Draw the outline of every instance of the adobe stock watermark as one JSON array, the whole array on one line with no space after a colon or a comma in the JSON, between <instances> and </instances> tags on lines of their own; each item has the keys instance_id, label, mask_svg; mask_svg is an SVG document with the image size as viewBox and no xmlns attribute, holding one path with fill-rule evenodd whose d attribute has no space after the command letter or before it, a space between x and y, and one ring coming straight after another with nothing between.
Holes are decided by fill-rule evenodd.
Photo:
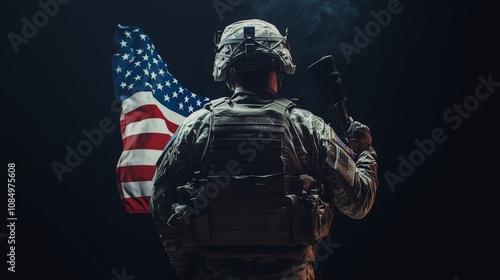
<instances>
[{"instance_id":1,"label":"adobe stock watermark","mask_svg":"<svg viewBox=\"0 0 500 280\"><path fill-rule=\"evenodd\" d=\"M393 14L394 15L400 14L404 9L399 0L389 0L387 4L387 9L383 9L377 12L373 10L369 11L374 20L372 20L366 23L363 31L359 26L354 27L355 34L353 40L353 44L350 44L343 41L339 45L340 48L347 62L351 63L352 59L351 58L352 55L361 53L362 49L366 48L370 44L372 39L376 37L381 33L382 29L387 27L391 22Z\"/></svg>"},{"instance_id":2,"label":"adobe stock watermark","mask_svg":"<svg viewBox=\"0 0 500 280\"><path fill-rule=\"evenodd\" d=\"M63 183L63 175L66 173L71 173L82 163L83 159L91 154L95 148L99 146L104 141L104 136L113 132L116 128L111 119L106 116L99 121L97 128L91 129L90 130L84 129L81 132L84 139L80 140L75 146L66 145L65 149L66 151L66 155L63 163L54 160L51 164L51 166L59 182ZM121 105L118 100L114 100L111 104L110 108L113 113L121 113Z\"/></svg>"},{"instance_id":3,"label":"adobe stock watermark","mask_svg":"<svg viewBox=\"0 0 500 280\"><path fill-rule=\"evenodd\" d=\"M234 8L242 3L242 0L214 0L212 3L213 6L221 22L224 21L224 13L234 11Z\"/></svg>"},{"instance_id":4,"label":"adobe stock watermark","mask_svg":"<svg viewBox=\"0 0 500 280\"><path fill-rule=\"evenodd\" d=\"M7 37L15 53L18 54L19 52L19 46L22 44L28 44L30 39L32 39L38 34L39 30L48 24L49 18L53 18L59 13L60 9L60 5L68 4L72 0L39 0L37 3L41 10L36 11L31 17L31 19L25 16L22 17L21 20L23 24L19 34L12 32L7 33Z\"/></svg>"},{"instance_id":5,"label":"adobe stock watermark","mask_svg":"<svg viewBox=\"0 0 500 280\"><path fill-rule=\"evenodd\" d=\"M123 266L120 273L115 269L113 269L110 271L113 276L110 280L131 280L135 279L136 276L130 275L129 276L126 272L126 268L124 267Z\"/></svg>"},{"instance_id":6,"label":"adobe stock watermark","mask_svg":"<svg viewBox=\"0 0 500 280\"><path fill-rule=\"evenodd\" d=\"M445 142L449 138L444 128L437 127L431 131L431 136L422 140L416 139L414 141L416 148L409 153L407 157L400 155L397 158L399 162L397 172L385 171L384 176L387 183L393 193L396 189L395 187L397 183L402 183L415 172L416 168L420 166L425 162L426 158L430 157L436 151L437 145ZM486 101L496 90L500 86L500 82L494 82L491 72L486 78L481 75L477 77L478 83L473 94L466 96L461 103L455 103L449 109L445 110L442 116L445 123L453 130L459 129L462 125L464 120L469 118L471 114L479 109L481 102Z\"/></svg>"}]
</instances>

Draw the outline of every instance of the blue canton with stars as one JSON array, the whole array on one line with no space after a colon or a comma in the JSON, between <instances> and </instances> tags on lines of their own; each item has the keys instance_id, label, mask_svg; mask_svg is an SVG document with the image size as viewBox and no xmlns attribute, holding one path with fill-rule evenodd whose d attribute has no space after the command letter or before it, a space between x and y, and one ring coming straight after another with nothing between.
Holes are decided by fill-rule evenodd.
<instances>
[{"instance_id":1,"label":"blue canton with stars","mask_svg":"<svg viewBox=\"0 0 500 280\"><path fill-rule=\"evenodd\" d=\"M167 66L155 48L150 39L140 28L132 26L126 26L118 25L115 34L115 46L119 49L112 59L112 63L115 87L115 97L122 102L135 93L141 91L151 91L153 95L162 105L179 114L186 116L200 108L211 99L205 97L196 95L187 89L176 79L169 73Z\"/></svg>"}]
</instances>

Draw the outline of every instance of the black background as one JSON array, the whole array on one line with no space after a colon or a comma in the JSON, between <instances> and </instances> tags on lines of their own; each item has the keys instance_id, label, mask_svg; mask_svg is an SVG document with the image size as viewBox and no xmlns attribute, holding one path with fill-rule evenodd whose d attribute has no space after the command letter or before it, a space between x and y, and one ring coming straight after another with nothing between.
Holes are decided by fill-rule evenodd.
<instances>
[{"instance_id":1,"label":"black background","mask_svg":"<svg viewBox=\"0 0 500 280\"><path fill-rule=\"evenodd\" d=\"M381 29L379 34L348 63L338 47L342 41L352 45L356 26L362 29L372 18L369 11L385 9L389 1L257 1L243 0L220 19L210 1L88 1L74 0L60 7L59 12L15 53L7 37L9 31L21 35L21 17L31 18L40 8L36 1L9 1L2 2L1 15L2 72L0 76L2 162L6 179L8 162L16 163L16 275L6 270L7 241L1 238L2 274L7 273L8 279L80 279L117 279L112 271L134 276L136 280L157 279L173 279L173 271L149 215L126 213L117 191L115 169L121 150L119 115L110 109L114 96L111 67L115 26L121 24L139 26L149 35L176 78L192 91L212 98L230 94L224 83L214 83L211 76L213 57L213 33L235 20L258 17L274 23L282 32L289 26L289 37L297 70L296 76L285 76L282 96L299 98L301 106L326 117L325 109L312 90L304 68L323 55L333 53L341 73L351 116L370 126L380 167L377 200L372 210L363 220L353 220L336 211L330 241L341 244L320 266L328 279L499 279L500 249L498 225L498 135L499 87L455 130L443 118L443 113L474 93L480 75L500 82L499 11L491 1L401 1L402 12L393 16L389 25ZM111 118L115 128L71 173L63 174L63 182L59 182L51 166L54 161L65 163L66 146L74 147L85 138L81 131L95 129L103 118ZM442 128L448 137L404 182L396 183L394 193L383 175L389 171L397 174L400 154L405 159L417 148L413 140L429 138L434 128ZM7 210L6 185L2 207L2 214Z\"/></svg>"}]
</instances>

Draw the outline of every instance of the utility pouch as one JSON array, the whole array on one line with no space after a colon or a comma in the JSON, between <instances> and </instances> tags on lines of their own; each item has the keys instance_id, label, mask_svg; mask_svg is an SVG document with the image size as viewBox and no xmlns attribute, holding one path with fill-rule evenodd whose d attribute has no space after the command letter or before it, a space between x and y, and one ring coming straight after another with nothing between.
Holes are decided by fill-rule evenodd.
<instances>
[{"instance_id":1,"label":"utility pouch","mask_svg":"<svg viewBox=\"0 0 500 280\"><path fill-rule=\"evenodd\" d=\"M174 212L168 220L169 225L182 243L185 248L191 248L195 246L198 239L206 239L210 232L203 232L203 229L207 229L208 217L204 208L199 206L196 199L200 192L200 185L204 184L206 180L193 179L189 182L176 188L177 200L179 202L172 205L172 211Z\"/></svg>"},{"instance_id":2,"label":"utility pouch","mask_svg":"<svg viewBox=\"0 0 500 280\"><path fill-rule=\"evenodd\" d=\"M312 243L319 242L323 238L329 235L329 231L333 218L333 213L331 209L330 204L324 202L320 199L318 195L310 195L310 199L315 200L316 208L314 211L311 211L311 230L312 228L311 241Z\"/></svg>"},{"instance_id":3,"label":"utility pouch","mask_svg":"<svg viewBox=\"0 0 500 280\"><path fill-rule=\"evenodd\" d=\"M310 195L304 194L299 199L299 203L293 210L293 241L295 244L304 243L315 245L323 238L329 235L329 230L333 219L333 215L330 204L323 202L317 194Z\"/></svg>"},{"instance_id":4,"label":"utility pouch","mask_svg":"<svg viewBox=\"0 0 500 280\"><path fill-rule=\"evenodd\" d=\"M172 231L175 237L182 242L183 247L187 249L191 248L195 245L194 228L193 222L194 216L188 205L175 203L172 206L173 213L168 220L168 224Z\"/></svg>"},{"instance_id":5,"label":"utility pouch","mask_svg":"<svg viewBox=\"0 0 500 280\"><path fill-rule=\"evenodd\" d=\"M311 239L311 210L308 208L300 204L299 204L292 208L292 245L303 244L309 243Z\"/></svg>"}]
</instances>

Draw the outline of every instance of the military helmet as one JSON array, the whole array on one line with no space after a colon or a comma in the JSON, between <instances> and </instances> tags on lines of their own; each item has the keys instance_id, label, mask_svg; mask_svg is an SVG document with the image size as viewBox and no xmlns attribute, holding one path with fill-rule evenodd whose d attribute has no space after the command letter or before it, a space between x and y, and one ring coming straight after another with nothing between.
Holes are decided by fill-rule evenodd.
<instances>
[{"instance_id":1,"label":"military helmet","mask_svg":"<svg viewBox=\"0 0 500 280\"><path fill-rule=\"evenodd\" d=\"M258 19L249 19L235 22L229 25L223 31L218 31L215 38L216 48L213 75L215 81L230 81L236 72L252 70L256 67L268 64L279 66L279 73L284 72L288 74L294 74L296 67L293 62L290 52L290 47L287 40L287 33L284 37L275 26L265 21Z\"/></svg>"}]
</instances>

